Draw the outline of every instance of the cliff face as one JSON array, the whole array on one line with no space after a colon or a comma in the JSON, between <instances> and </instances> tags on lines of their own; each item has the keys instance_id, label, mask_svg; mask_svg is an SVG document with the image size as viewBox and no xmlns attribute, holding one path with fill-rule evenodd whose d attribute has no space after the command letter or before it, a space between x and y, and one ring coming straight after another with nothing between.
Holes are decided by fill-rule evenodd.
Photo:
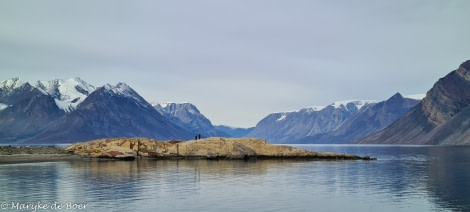
<instances>
[{"instance_id":1,"label":"cliff face","mask_svg":"<svg viewBox=\"0 0 470 212\"><path fill-rule=\"evenodd\" d=\"M470 96L470 61L465 61L460 67L443 78L439 79L423 100L409 112L388 127L381 131L365 138L353 142L356 143L371 143L394 144L462 144L469 143L465 138L467 134L468 124L470 120L469 112Z\"/></svg>"},{"instance_id":2,"label":"cliff face","mask_svg":"<svg viewBox=\"0 0 470 212\"><path fill-rule=\"evenodd\" d=\"M162 142L146 138L119 138L101 139L87 142L74 144L65 149L76 154L94 157L111 158L134 158L138 156L152 158L197 158L220 159L244 159L256 157L257 158L299 158L322 159L351 159L356 160L361 159L370 160L370 158L344 154L324 153L313 152L288 146L272 145L265 140L252 138L230 138L215 137L205 139L182 142L176 141Z\"/></svg>"}]
</instances>

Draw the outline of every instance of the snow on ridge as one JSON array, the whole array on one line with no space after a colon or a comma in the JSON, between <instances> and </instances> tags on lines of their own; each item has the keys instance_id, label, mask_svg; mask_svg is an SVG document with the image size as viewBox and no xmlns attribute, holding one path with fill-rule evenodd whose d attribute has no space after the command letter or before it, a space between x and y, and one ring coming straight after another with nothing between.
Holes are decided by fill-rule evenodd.
<instances>
[{"instance_id":1,"label":"snow on ridge","mask_svg":"<svg viewBox=\"0 0 470 212\"><path fill-rule=\"evenodd\" d=\"M135 100L135 102L143 107L151 107L153 106L149 103L128 85L125 83L121 82L114 86L113 86L109 84L104 85L103 87L108 94L112 95L121 96Z\"/></svg>"},{"instance_id":2,"label":"snow on ridge","mask_svg":"<svg viewBox=\"0 0 470 212\"><path fill-rule=\"evenodd\" d=\"M276 122L279 122L285 120L287 116L287 113L282 113L281 117L276 120Z\"/></svg>"},{"instance_id":3,"label":"snow on ridge","mask_svg":"<svg viewBox=\"0 0 470 212\"><path fill-rule=\"evenodd\" d=\"M159 106L164 109L168 107L168 106L175 105L179 105L194 106L192 103L186 102L177 103L173 102L166 102L160 103L156 102L152 102L152 106Z\"/></svg>"},{"instance_id":4,"label":"snow on ridge","mask_svg":"<svg viewBox=\"0 0 470 212\"><path fill-rule=\"evenodd\" d=\"M326 107L324 106L314 106L309 108L312 109L314 111L320 111L324 109Z\"/></svg>"},{"instance_id":5,"label":"snow on ridge","mask_svg":"<svg viewBox=\"0 0 470 212\"><path fill-rule=\"evenodd\" d=\"M368 104L377 103L377 101L373 100L344 100L342 101L338 101L331 104L331 106L336 107L334 108L338 109L342 107L346 107L346 106L351 103L355 105L359 111L363 106L364 106Z\"/></svg>"},{"instance_id":6,"label":"snow on ridge","mask_svg":"<svg viewBox=\"0 0 470 212\"><path fill-rule=\"evenodd\" d=\"M24 81L23 83L21 79L17 77L18 78L13 78L8 80L2 81L0 81L0 88L16 89L17 88L21 87L21 86L26 83Z\"/></svg>"},{"instance_id":7,"label":"snow on ridge","mask_svg":"<svg viewBox=\"0 0 470 212\"><path fill-rule=\"evenodd\" d=\"M107 84L104 86L105 90L109 91L115 94L125 95L123 96L134 98L135 96L135 92L131 87L124 83L121 82L114 86Z\"/></svg>"}]
</instances>

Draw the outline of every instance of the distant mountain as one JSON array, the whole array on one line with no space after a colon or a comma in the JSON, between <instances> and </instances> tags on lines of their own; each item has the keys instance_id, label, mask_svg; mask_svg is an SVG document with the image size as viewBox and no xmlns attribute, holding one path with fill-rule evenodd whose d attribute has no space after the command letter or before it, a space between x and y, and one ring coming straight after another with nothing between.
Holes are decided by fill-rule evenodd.
<instances>
[{"instance_id":1,"label":"distant mountain","mask_svg":"<svg viewBox=\"0 0 470 212\"><path fill-rule=\"evenodd\" d=\"M180 127L187 130L195 135L200 134L204 137L213 137L215 136L228 137L228 134L218 130L213 126L209 119L207 119L204 115L200 113L196 106L190 103L153 103L152 105L158 112L171 121Z\"/></svg>"},{"instance_id":2,"label":"distant mountain","mask_svg":"<svg viewBox=\"0 0 470 212\"><path fill-rule=\"evenodd\" d=\"M329 133L333 131L355 114L368 108L374 105L376 101L358 101L348 101L336 102L326 107L317 107L305 108L298 111L278 113L271 114L261 120L251 132L246 136L251 137L263 138L273 143L286 143L298 140L310 136Z\"/></svg>"},{"instance_id":3,"label":"distant mountain","mask_svg":"<svg viewBox=\"0 0 470 212\"><path fill-rule=\"evenodd\" d=\"M223 132L229 136L226 137L242 138L247 136L254 128L255 127L247 128L237 128L224 125L217 125L219 126L215 126L216 129Z\"/></svg>"},{"instance_id":4,"label":"distant mountain","mask_svg":"<svg viewBox=\"0 0 470 212\"><path fill-rule=\"evenodd\" d=\"M52 122L56 120L65 113L57 107L54 99L50 96L45 94L28 83L21 82L18 78L13 79L0 82L0 143L13 143L27 140L44 131Z\"/></svg>"},{"instance_id":5,"label":"distant mountain","mask_svg":"<svg viewBox=\"0 0 470 212\"><path fill-rule=\"evenodd\" d=\"M160 140L179 139L189 139L193 138L193 134L179 127L168 120L159 113L147 102L129 86L120 82L117 86L106 85L97 89L93 92L73 111L63 116L49 126L47 130L30 141L40 143L64 143L90 140L93 139L111 137L143 137L152 138Z\"/></svg>"},{"instance_id":6,"label":"distant mountain","mask_svg":"<svg viewBox=\"0 0 470 212\"><path fill-rule=\"evenodd\" d=\"M374 104L367 108L358 112L351 116L337 127L337 128L329 132L305 137L291 142L289 143L345 143L370 135L383 129L402 116L412 108L418 104L420 100L405 98L399 92L387 100Z\"/></svg>"},{"instance_id":7,"label":"distant mountain","mask_svg":"<svg viewBox=\"0 0 470 212\"><path fill-rule=\"evenodd\" d=\"M353 142L355 143L394 144L470 144L470 129L470 105L470 60L460 65L458 69L450 73L436 82L431 90L428 91L426 97L416 106L402 117L388 127L377 133Z\"/></svg>"}]
</instances>

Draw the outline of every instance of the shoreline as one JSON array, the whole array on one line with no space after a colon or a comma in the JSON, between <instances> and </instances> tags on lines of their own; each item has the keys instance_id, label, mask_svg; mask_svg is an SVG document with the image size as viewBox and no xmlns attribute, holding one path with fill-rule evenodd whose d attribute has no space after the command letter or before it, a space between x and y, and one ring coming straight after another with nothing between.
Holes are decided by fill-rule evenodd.
<instances>
[{"instance_id":1,"label":"shoreline","mask_svg":"<svg viewBox=\"0 0 470 212\"><path fill-rule=\"evenodd\" d=\"M77 143L67 147L44 146L0 146L0 164L48 162L83 161L119 161L126 160L130 161L149 160L243 160L247 161L262 160L286 160L333 161L356 160L377 160L368 156L359 156L348 154L325 152L314 152L289 146L273 145L262 139L246 138L231 138L216 137L207 139L173 142L163 142L145 138L116 138L100 139L87 142Z\"/></svg>"},{"instance_id":2,"label":"shoreline","mask_svg":"<svg viewBox=\"0 0 470 212\"><path fill-rule=\"evenodd\" d=\"M13 154L9 155L0 155L0 165L8 164L25 163L47 162L56 162L77 161L81 161L90 160L90 158L87 158L79 155L69 154Z\"/></svg>"},{"instance_id":3,"label":"shoreline","mask_svg":"<svg viewBox=\"0 0 470 212\"><path fill-rule=\"evenodd\" d=\"M0 164L28 163L41 162L52 162L69 161L73 161L86 160L86 157L74 154L67 151L63 148L52 146L42 147L44 146L13 146L9 145L7 146L0 146Z\"/></svg>"}]
</instances>

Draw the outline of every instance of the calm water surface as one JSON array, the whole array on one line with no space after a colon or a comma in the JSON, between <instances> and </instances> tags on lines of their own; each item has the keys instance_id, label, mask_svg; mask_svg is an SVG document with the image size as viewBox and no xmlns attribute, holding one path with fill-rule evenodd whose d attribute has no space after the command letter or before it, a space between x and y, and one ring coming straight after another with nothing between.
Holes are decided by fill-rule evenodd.
<instances>
[{"instance_id":1,"label":"calm water surface","mask_svg":"<svg viewBox=\"0 0 470 212\"><path fill-rule=\"evenodd\" d=\"M78 211L282 211L470 211L470 146L372 146L340 145L297 145L299 147L315 151L324 151L348 153L377 157L378 161L299 161L277 160L239 161L173 160L155 161L151 160L131 161L106 161L29 163L0 165L0 211L19 211L20 204L48 204L47 211L52 211L51 205L62 205L62 209L53 211L70 211L66 208L86 204L85 209L75 209ZM31 207L23 210L34 211ZM36 211L46 211L38 207Z\"/></svg>"}]
</instances>

